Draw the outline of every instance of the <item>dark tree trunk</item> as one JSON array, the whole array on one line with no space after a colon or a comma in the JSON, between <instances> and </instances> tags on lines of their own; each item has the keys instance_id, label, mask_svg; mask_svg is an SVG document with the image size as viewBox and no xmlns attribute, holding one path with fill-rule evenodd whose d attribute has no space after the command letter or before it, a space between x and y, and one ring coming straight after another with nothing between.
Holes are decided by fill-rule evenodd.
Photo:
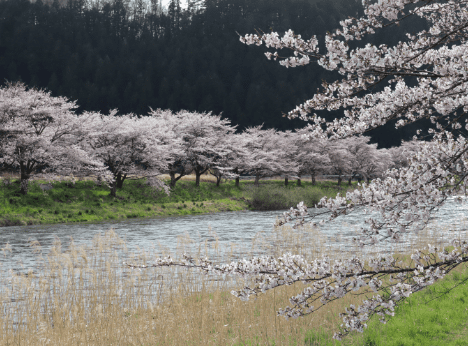
<instances>
[{"instance_id":1,"label":"dark tree trunk","mask_svg":"<svg viewBox=\"0 0 468 346\"><path fill-rule=\"evenodd\" d=\"M114 176L114 182L111 184L110 189L110 196L115 197L116 197L116 193L117 189L122 189L124 180L126 179L127 175L127 174L122 175L121 171Z\"/></svg>"},{"instance_id":2,"label":"dark tree trunk","mask_svg":"<svg viewBox=\"0 0 468 346\"><path fill-rule=\"evenodd\" d=\"M113 182L110 188L110 196L115 197L116 197L116 192L117 186L116 182Z\"/></svg>"},{"instance_id":3,"label":"dark tree trunk","mask_svg":"<svg viewBox=\"0 0 468 346\"><path fill-rule=\"evenodd\" d=\"M29 178L25 178L22 173L21 177L20 186L20 193L24 195L27 195L28 191L28 186Z\"/></svg>"},{"instance_id":4,"label":"dark tree trunk","mask_svg":"<svg viewBox=\"0 0 468 346\"><path fill-rule=\"evenodd\" d=\"M27 195L28 191L28 183L30 178L30 174L32 171L34 164L30 165L29 164L25 165L21 161L20 166L20 176L21 174L20 183L20 193L24 195Z\"/></svg>"},{"instance_id":5,"label":"dark tree trunk","mask_svg":"<svg viewBox=\"0 0 468 346\"><path fill-rule=\"evenodd\" d=\"M303 186L301 184L301 180L299 177L297 180L297 186Z\"/></svg>"},{"instance_id":6,"label":"dark tree trunk","mask_svg":"<svg viewBox=\"0 0 468 346\"><path fill-rule=\"evenodd\" d=\"M312 185L316 185L316 178L314 174L312 174L311 177Z\"/></svg>"},{"instance_id":7,"label":"dark tree trunk","mask_svg":"<svg viewBox=\"0 0 468 346\"><path fill-rule=\"evenodd\" d=\"M339 174L338 180L338 184L336 185L341 186L342 178L341 174L340 176Z\"/></svg>"},{"instance_id":8,"label":"dark tree trunk","mask_svg":"<svg viewBox=\"0 0 468 346\"><path fill-rule=\"evenodd\" d=\"M201 175L205 173L208 169L209 168L203 169L199 167L197 168L194 169L194 170L196 177L196 187L199 187L200 183L200 179Z\"/></svg>"},{"instance_id":9,"label":"dark tree trunk","mask_svg":"<svg viewBox=\"0 0 468 346\"><path fill-rule=\"evenodd\" d=\"M352 184L352 178L354 177L350 177L348 180L348 186L351 186Z\"/></svg>"},{"instance_id":10,"label":"dark tree trunk","mask_svg":"<svg viewBox=\"0 0 468 346\"><path fill-rule=\"evenodd\" d=\"M235 186L238 187L239 187L240 181L239 183L240 179L238 175L235 179ZM232 173L239 174L239 172L238 168L236 168L232 171L234 172Z\"/></svg>"},{"instance_id":11,"label":"dark tree trunk","mask_svg":"<svg viewBox=\"0 0 468 346\"><path fill-rule=\"evenodd\" d=\"M285 186L288 186L288 181L289 183L288 178L288 177L285 177Z\"/></svg>"},{"instance_id":12,"label":"dark tree trunk","mask_svg":"<svg viewBox=\"0 0 468 346\"><path fill-rule=\"evenodd\" d=\"M255 176L255 180L254 185L258 187L259 185L259 177L260 179L258 172Z\"/></svg>"},{"instance_id":13,"label":"dark tree trunk","mask_svg":"<svg viewBox=\"0 0 468 346\"><path fill-rule=\"evenodd\" d=\"M185 169L182 170L182 172L180 172L178 177L176 177L177 172L178 174L177 170L172 167L170 167L171 170L169 171L170 179L171 177L170 187L173 188L175 187L177 181L187 174L186 173Z\"/></svg>"},{"instance_id":14,"label":"dark tree trunk","mask_svg":"<svg viewBox=\"0 0 468 346\"><path fill-rule=\"evenodd\" d=\"M201 174L197 171L195 171L196 177L196 186L199 187L200 183L200 178Z\"/></svg>"},{"instance_id":15,"label":"dark tree trunk","mask_svg":"<svg viewBox=\"0 0 468 346\"><path fill-rule=\"evenodd\" d=\"M170 187L173 188L175 187L176 183L175 173L171 172L170 173L170 179L171 177Z\"/></svg>"},{"instance_id":16,"label":"dark tree trunk","mask_svg":"<svg viewBox=\"0 0 468 346\"><path fill-rule=\"evenodd\" d=\"M124 180L126 179L127 175L127 174L122 175L120 172L119 172L116 177L116 186L118 189L122 189Z\"/></svg>"},{"instance_id":17,"label":"dark tree trunk","mask_svg":"<svg viewBox=\"0 0 468 346\"><path fill-rule=\"evenodd\" d=\"M217 179L216 186L219 187L220 185L220 181L221 183L222 176L220 175L221 176L217 176L216 179Z\"/></svg>"}]
</instances>

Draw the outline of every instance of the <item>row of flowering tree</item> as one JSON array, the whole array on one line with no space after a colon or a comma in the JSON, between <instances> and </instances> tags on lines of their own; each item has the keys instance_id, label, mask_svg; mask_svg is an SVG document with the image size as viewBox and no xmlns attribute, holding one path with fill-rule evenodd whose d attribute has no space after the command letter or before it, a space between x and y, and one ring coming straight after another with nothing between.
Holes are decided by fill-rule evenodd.
<instances>
[{"instance_id":1,"label":"row of flowering tree","mask_svg":"<svg viewBox=\"0 0 468 346\"><path fill-rule=\"evenodd\" d=\"M229 121L209 113L179 112L152 110L148 115L138 116L133 114L117 115L116 109L107 115L94 112L75 113L76 104L62 97L52 97L47 91L32 89L18 83L8 85L0 90L0 134L2 139L0 146L0 162L3 167L21 171L21 193L27 194L28 181L33 173L38 171L49 175L97 175L109 184L111 195L116 196L117 189L122 188L125 180L135 177L146 177L149 185L169 191L181 177L194 172L198 187L201 175L209 172L216 176L218 185L223 177L238 178L241 174L255 175L255 185L262 178L274 175L282 175L296 178L301 184L301 176L311 175L314 182L317 174L339 174L339 183L344 174L350 179L358 174L368 177L381 176L392 160L384 158L389 155L388 150L377 150L376 145L370 143L366 136L333 141L323 139L305 140L310 131L306 128L293 132L280 132L273 129L264 129L260 126L249 128L240 133L235 133L236 127L230 125ZM169 188L156 177L168 171L171 179Z\"/></svg>"},{"instance_id":2,"label":"row of flowering tree","mask_svg":"<svg viewBox=\"0 0 468 346\"><path fill-rule=\"evenodd\" d=\"M431 216L449 197L465 192L468 178L468 67L468 0L363 0L365 11L362 17L345 19L336 31L326 33L323 53L316 35L306 41L291 30L282 35L275 32L251 34L239 37L242 42L275 49L266 53L268 59L278 60L285 67L303 66L312 62L341 76L335 82L327 83L310 99L287 114L289 118L301 118L309 122L307 135L314 141L332 140L339 146L339 139L354 138L389 122L394 122L398 128L421 121L432 121L433 127L426 133L417 132L427 140L404 143L403 150L392 150L388 153L397 165L381 177L362 184L361 188L335 198L323 198L318 205L327 209L331 219L358 210L373 212L366 215L365 224L353 240L360 246L374 245L378 242L398 242L401 238L425 228ZM371 316L378 315L383 324L394 315L396 306L414 293L431 285L452 270L468 261L468 243L466 239L454 239L451 251L430 245L413 253L409 265L399 261L391 254L382 254L370 259L355 257L333 261L326 257L310 261L299 255L287 253L278 258L262 257L225 264L215 264L204 258L197 259L186 256L178 264L170 258L158 258L151 266L180 265L222 275L231 274L252 279L253 284L232 292L236 296L244 300L280 286L303 282L307 287L290 299L290 305L277 312L285 318L295 318L311 314L330 302L345 297L365 287L370 293L360 306L351 306L341 313L343 324L334 337L339 340L354 330L362 332ZM360 40L377 32L388 31L407 20L425 21L425 29L415 33L408 33L396 46L360 44ZM305 205L301 203L285 215L279 224L295 221L294 227L302 226L310 216ZM354 143L352 151L364 161L354 161L349 169L352 173L366 163L364 152L370 149ZM314 111L343 109L344 117L328 122ZM346 149L337 147L329 158L334 168L342 167ZM375 162L365 169L370 174L381 169Z\"/></svg>"}]
</instances>

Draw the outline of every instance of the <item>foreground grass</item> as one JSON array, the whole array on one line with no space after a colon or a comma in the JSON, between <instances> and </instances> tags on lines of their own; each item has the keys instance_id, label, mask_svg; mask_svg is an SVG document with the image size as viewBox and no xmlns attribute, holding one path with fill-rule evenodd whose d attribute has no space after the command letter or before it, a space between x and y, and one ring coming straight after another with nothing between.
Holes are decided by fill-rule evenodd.
<instances>
[{"instance_id":1,"label":"foreground grass","mask_svg":"<svg viewBox=\"0 0 468 346\"><path fill-rule=\"evenodd\" d=\"M305 345L312 345L387 346L434 346L438 345L451 346L457 346L468 345L468 267L463 266L450 273L441 281L413 295L395 309L395 316L390 319L388 323L384 325L378 321L378 316L374 316L368 323L368 327L363 334L357 333L352 334L341 342L332 340L333 332L325 328L309 331L305 337Z\"/></svg>"},{"instance_id":2,"label":"foreground grass","mask_svg":"<svg viewBox=\"0 0 468 346\"><path fill-rule=\"evenodd\" d=\"M426 346L436 345L455 346L468 345L468 269L464 266L445 278L440 282L412 296L395 310L395 316L386 325L382 325L377 319L371 322L362 337L355 337L356 345L417 346Z\"/></svg>"},{"instance_id":3,"label":"foreground grass","mask_svg":"<svg viewBox=\"0 0 468 346\"><path fill-rule=\"evenodd\" d=\"M145 184L143 180L129 180L125 182L122 189L118 189L116 198L110 196L108 188L96 185L92 180L77 181L74 185L66 181L54 182L52 190L44 191L38 186L45 181L34 181L30 183L28 195L24 196L19 193L19 183L13 179L11 185L5 185L0 181L0 226L47 224L77 222L97 222L109 220L120 220L132 218L149 218L162 216L195 214L242 210L270 210L287 209L302 201L311 206L318 202L323 196L334 197L339 192L345 191L332 182L319 182L315 187L309 182L303 182L300 188L294 182L285 187L282 180L271 180L262 182L261 187L255 188L252 181L242 181L239 188L235 186L234 181L228 181L217 187L211 179L205 177L197 189L193 180L189 178L179 181L169 197L160 191L156 191Z\"/></svg>"},{"instance_id":4,"label":"foreground grass","mask_svg":"<svg viewBox=\"0 0 468 346\"><path fill-rule=\"evenodd\" d=\"M40 244L33 244L41 265L40 270L32 271L27 275L4 273L0 277L0 345L226 345L258 345L270 344L281 345L292 344L303 345L307 331L317 326L332 326L337 324L336 314L324 314L308 318L289 321L276 316L276 310L286 305L289 297L297 291L298 287L285 287L260 296L247 302L243 302L232 296L229 291L243 284L229 277L223 278L200 275L197 271L172 268L152 268L141 271L131 271L121 264L123 260L147 264L154 256L148 252L138 251L133 254L126 248L126 244L111 231L102 236L96 237L92 245L78 248L72 245L69 249L63 249L58 241L49 254L41 254ZM307 247L295 240L296 232L290 229L284 231L277 229L274 233L276 244L289 242L289 250L310 252L314 247ZM187 240L187 246L194 245L189 254L211 256L220 251L212 241L211 248L199 247ZM236 254L225 254L224 260L229 262ZM271 253L278 253L279 249L272 245ZM175 259L181 254L171 254ZM246 253L244 248L237 255Z\"/></svg>"},{"instance_id":5,"label":"foreground grass","mask_svg":"<svg viewBox=\"0 0 468 346\"><path fill-rule=\"evenodd\" d=\"M464 284L435 300L431 300L456 284L468 278L468 270L461 268L430 289L415 294L397 309L396 315L386 326L372 320L364 334L353 334L342 342L331 340L333 333L337 331L341 322L338 314L351 304L358 305L372 293L363 290L327 305L313 314L303 318L287 320L276 315L277 310L288 305L288 299L302 290L304 286L300 283L270 291L244 303L229 293L247 283L233 278L200 275L199 271L170 267L151 268L131 271L121 261L146 264L164 252L157 249L128 249L127 244L112 231L97 237L90 246L63 248L58 239L49 253L42 253L39 243L32 243L32 249L37 255L40 266L26 275L0 270L0 345L240 345L451 345L466 345L468 286ZM327 255L334 259L347 258L354 249L333 250L327 246L324 236L315 228L296 230L284 226L275 228L267 236L268 253L275 256L287 251L303 255L310 259ZM185 237L184 251L194 256L220 257L223 263L248 255L257 244L252 244L252 249L238 249L236 253L220 251L215 241L200 245ZM314 243L304 243L300 232L309 232ZM420 239L422 245L432 241L423 234ZM177 260L181 253L169 254ZM8 247L2 252L8 257Z\"/></svg>"}]
</instances>

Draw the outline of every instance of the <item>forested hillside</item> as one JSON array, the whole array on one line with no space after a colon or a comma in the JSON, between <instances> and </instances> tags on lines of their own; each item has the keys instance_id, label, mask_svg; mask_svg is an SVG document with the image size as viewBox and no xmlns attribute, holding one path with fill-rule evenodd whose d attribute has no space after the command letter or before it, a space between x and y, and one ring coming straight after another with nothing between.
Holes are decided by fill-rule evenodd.
<instances>
[{"instance_id":1,"label":"forested hillside","mask_svg":"<svg viewBox=\"0 0 468 346\"><path fill-rule=\"evenodd\" d=\"M81 110L108 112L115 108L124 113L146 114L152 108L221 113L240 129L264 123L265 127L283 130L302 127L305 122L288 120L281 116L312 96L323 80L331 80L336 77L314 64L301 68L287 69L265 58L263 48L247 47L239 42L239 36L259 30L285 31L291 28L305 38L316 33L323 44L324 33L337 29L340 20L363 13L361 0L218 0L188 1L187 7L178 0L172 0L167 10L162 10L158 0L110 0L106 1L78 0L58 1L0 0L0 82L21 80L28 85L50 89L54 95L65 96L78 101ZM409 138L410 130L397 133L388 126L373 135L373 140L383 147L398 145L402 137ZM419 23L403 23L390 37L372 36L373 43L397 41ZM337 112L327 116L334 117L341 115Z\"/></svg>"}]
</instances>

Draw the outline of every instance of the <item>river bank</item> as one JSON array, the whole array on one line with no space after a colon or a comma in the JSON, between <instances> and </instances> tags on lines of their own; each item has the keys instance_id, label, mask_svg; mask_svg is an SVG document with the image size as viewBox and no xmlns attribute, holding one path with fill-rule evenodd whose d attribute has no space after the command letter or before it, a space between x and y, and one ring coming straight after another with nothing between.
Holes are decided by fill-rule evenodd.
<instances>
[{"instance_id":1,"label":"river bank","mask_svg":"<svg viewBox=\"0 0 468 346\"><path fill-rule=\"evenodd\" d=\"M233 181L226 181L218 187L210 176L203 177L200 187L196 187L193 177L189 177L179 181L169 197L161 191L156 191L145 184L144 180L127 180L122 188L117 190L117 197L110 196L108 187L98 185L92 180L77 181L73 184L68 181L52 182L52 188L48 190L41 188L45 181L36 180L31 182L27 196L19 194L19 180L10 179L10 184L0 183L0 227L13 226L67 223L94 223L109 220L121 220L133 218L152 218L182 215L190 215L228 211L253 210L276 210L287 209L302 201L311 206L317 203L323 196L335 197L338 192L343 194L347 188L355 188L356 184L351 187L346 185L338 186L336 182L320 181L315 185L302 181L302 186L297 186L296 181L284 186L284 180L271 180L261 181L260 187L255 187L252 180L242 180L238 188Z\"/></svg>"}]
</instances>

